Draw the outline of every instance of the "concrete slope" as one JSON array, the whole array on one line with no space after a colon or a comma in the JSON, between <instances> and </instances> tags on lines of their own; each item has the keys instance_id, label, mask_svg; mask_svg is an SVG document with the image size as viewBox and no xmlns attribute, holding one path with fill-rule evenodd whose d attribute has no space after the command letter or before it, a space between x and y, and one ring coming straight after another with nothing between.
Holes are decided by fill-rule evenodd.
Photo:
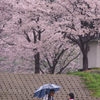
<instances>
[{"instance_id":1,"label":"concrete slope","mask_svg":"<svg viewBox=\"0 0 100 100\"><path fill-rule=\"evenodd\" d=\"M54 97L54 100L68 100L68 94L71 92L73 92L75 96L75 100L100 100L100 98L93 97L90 95L90 91L85 88L84 84L81 84L82 80L81 81L79 76L63 75L53 75L47 74L49 75L43 74L21 74L5 73L0 73L0 100L42 100L42 97L41 99L35 98L33 98L34 93L36 89L45 84L49 84L48 83L52 84L56 84L62 87L60 90L60 91L57 92Z\"/></svg>"}]
</instances>

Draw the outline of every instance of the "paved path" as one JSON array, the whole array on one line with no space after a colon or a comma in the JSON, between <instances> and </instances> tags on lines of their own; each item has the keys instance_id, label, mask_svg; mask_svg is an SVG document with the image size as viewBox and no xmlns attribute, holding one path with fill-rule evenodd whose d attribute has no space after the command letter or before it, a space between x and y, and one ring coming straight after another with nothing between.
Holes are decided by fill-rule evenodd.
<instances>
[{"instance_id":1,"label":"paved path","mask_svg":"<svg viewBox=\"0 0 100 100\"><path fill-rule=\"evenodd\" d=\"M41 100L43 99L33 98L32 99L33 95L33 94L36 89L44 84L46 84L50 83L60 85L62 87L59 92L56 93L54 97L54 100L68 100L68 94L71 92L73 92L75 96L75 100L100 100L100 98L98 98L90 96L90 91L87 90L84 86L84 84L81 84L82 80L81 81L79 76L63 75L46 75L40 74L42 75L38 74L15 74L9 73L11 74L5 73L0 73L0 100Z\"/></svg>"}]
</instances>

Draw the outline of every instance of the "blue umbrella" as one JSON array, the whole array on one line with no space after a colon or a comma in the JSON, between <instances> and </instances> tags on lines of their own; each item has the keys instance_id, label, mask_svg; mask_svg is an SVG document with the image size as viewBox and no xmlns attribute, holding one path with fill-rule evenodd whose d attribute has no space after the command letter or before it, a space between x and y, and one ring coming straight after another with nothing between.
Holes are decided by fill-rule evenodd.
<instances>
[{"instance_id":1,"label":"blue umbrella","mask_svg":"<svg viewBox=\"0 0 100 100\"><path fill-rule=\"evenodd\" d=\"M61 87L60 86L53 84L46 84L40 87L35 91L34 96L35 97L41 98L44 97L46 92L49 93L51 89L54 89L56 93Z\"/></svg>"}]
</instances>

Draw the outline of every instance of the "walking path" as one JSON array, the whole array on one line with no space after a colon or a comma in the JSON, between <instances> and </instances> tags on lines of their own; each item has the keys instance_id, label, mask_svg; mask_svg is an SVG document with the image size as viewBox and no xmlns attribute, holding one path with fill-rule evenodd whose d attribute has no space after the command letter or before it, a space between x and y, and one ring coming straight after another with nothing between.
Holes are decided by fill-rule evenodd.
<instances>
[{"instance_id":1,"label":"walking path","mask_svg":"<svg viewBox=\"0 0 100 100\"><path fill-rule=\"evenodd\" d=\"M82 80L81 81L79 76L63 75L53 75L47 74L49 75L43 74L21 74L5 73L0 73L0 100L42 100L44 99L33 98L34 92L35 90L44 84L53 83L51 84L56 84L62 87L54 96L54 100L68 100L68 94L71 92L73 92L75 96L75 100L100 100L100 98L93 97L90 95L90 91L85 88L84 84L81 84Z\"/></svg>"}]
</instances>

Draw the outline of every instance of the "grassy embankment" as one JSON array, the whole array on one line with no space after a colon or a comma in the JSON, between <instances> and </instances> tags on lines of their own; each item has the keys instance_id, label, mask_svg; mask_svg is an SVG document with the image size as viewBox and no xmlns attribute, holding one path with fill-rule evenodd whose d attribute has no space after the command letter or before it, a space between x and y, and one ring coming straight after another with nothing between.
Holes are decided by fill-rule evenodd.
<instances>
[{"instance_id":1,"label":"grassy embankment","mask_svg":"<svg viewBox=\"0 0 100 100\"><path fill-rule=\"evenodd\" d=\"M78 72L68 73L66 74L74 75L78 75L82 77L81 79L85 80L83 81L85 82L81 82L87 85L86 86L90 91L91 89L91 95L96 97L100 97L100 72L99 74L97 73L91 73L91 71L100 71L100 69L92 69L94 70L90 70L83 72Z\"/></svg>"}]
</instances>

